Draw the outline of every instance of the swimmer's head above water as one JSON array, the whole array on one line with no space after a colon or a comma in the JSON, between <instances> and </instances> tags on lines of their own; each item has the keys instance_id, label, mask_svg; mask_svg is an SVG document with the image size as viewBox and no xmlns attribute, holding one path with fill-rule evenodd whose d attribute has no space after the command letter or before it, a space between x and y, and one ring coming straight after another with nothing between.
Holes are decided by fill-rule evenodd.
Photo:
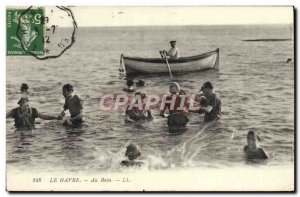
<instances>
[{"instance_id":1,"label":"swimmer's head above water","mask_svg":"<svg viewBox=\"0 0 300 197\"><path fill-rule=\"evenodd\" d=\"M18 101L18 105L19 105L22 112L25 112L30 109L29 100L28 98L22 98Z\"/></svg>"},{"instance_id":2,"label":"swimmer's head above water","mask_svg":"<svg viewBox=\"0 0 300 197\"><path fill-rule=\"evenodd\" d=\"M63 94L65 98L66 98L72 95L72 94L74 90L73 86L70 84L65 84L63 87Z\"/></svg>"},{"instance_id":3,"label":"swimmer's head above water","mask_svg":"<svg viewBox=\"0 0 300 197\"><path fill-rule=\"evenodd\" d=\"M27 84L26 83L22 83L21 87L20 88L21 92L27 92L29 88Z\"/></svg>"},{"instance_id":4,"label":"swimmer's head above water","mask_svg":"<svg viewBox=\"0 0 300 197\"><path fill-rule=\"evenodd\" d=\"M247 156L247 158L256 159L268 159L268 156L264 149L257 144L257 140L261 141L260 140L260 138L255 130L252 129L248 132L247 137L247 144L244 148L244 150Z\"/></svg>"},{"instance_id":5,"label":"swimmer's head above water","mask_svg":"<svg viewBox=\"0 0 300 197\"><path fill-rule=\"evenodd\" d=\"M213 86L211 82L210 81L206 81L201 87L200 92L201 90L204 94L204 95L208 96L212 95L214 87Z\"/></svg>"},{"instance_id":6,"label":"swimmer's head above water","mask_svg":"<svg viewBox=\"0 0 300 197\"><path fill-rule=\"evenodd\" d=\"M134 81L132 79L128 79L126 82L126 84L128 87L129 88L133 86L134 85Z\"/></svg>"},{"instance_id":7,"label":"swimmer's head above water","mask_svg":"<svg viewBox=\"0 0 300 197\"><path fill-rule=\"evenodd\" d=\"M247 139L248 147L251 149L256 149L257 147L257 135L255 131L256 130L251 129L248 133L247 135Z\"/></svg>"},{"instance_id":8,"label":"swimmer's head above water","mask_svg":"<svg viewBox=\"0 0 300 197\"><path fill-rule=\"evenodd\" d=\"M127 148L125 154L125 156L127 156L129 160L133 161L134 160L138 158L141 154L136 145L132 144L130 144L125 148Z\"/></svg>"},{"instance_id":9,"label":"swimmer's head above water","mask_svg":"<svg viewBox=\"0 0 300 197\"><path fill-rule=\"evenodd\" d=\"M169 92L172 94L174 94L179 93L181 89L178 83L177 82L173 82L170 86L169 88Z\"/></svg>"}]
</instances>

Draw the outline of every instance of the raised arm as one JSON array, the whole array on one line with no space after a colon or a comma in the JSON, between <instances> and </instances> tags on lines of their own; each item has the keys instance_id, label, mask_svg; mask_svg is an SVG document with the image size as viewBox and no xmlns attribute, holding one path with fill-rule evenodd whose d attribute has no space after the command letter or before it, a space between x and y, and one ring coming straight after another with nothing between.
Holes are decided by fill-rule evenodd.
<instances>
[{"instance_id":1,"label":"raised arm","mask_svg":"<svg viewBox=\"0 0 300 197\"><path fill-rule=\"evenodd\" d=\"M59 120L60 118L56 116L46 115L42 114L39 112L37 112L38 118L40 118L44 120Z\"/></svg>"}]
</instances>

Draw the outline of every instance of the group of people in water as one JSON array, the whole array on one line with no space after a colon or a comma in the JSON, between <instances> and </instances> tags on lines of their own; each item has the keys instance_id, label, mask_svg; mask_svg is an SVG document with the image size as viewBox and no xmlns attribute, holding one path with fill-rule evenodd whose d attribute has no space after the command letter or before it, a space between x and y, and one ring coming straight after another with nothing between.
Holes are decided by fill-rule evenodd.
<instances>
[{"instance_id":1,"label":"group of people in water","mask_svg":"<svg viewBox=\"0 0 300 197\"><path fill-rule=\"evenodd\" d=\"M64 85L62 89L62 93L65 98L65 103L62 111L59 115L55 116L51 115L47 115L40 113L37 109L30 106L29 99L29 88L27 84L22 84L21 89L21 97L18 103L19 107L13 109L6 113L6 118L13 118L15 123L15 127L20 130L31 130L35 128L35 119L40 118L44 120L62 120L66 113L64 113L68 110L71 116L65 119L64 124L69 126L78 127L83 121L83 104L82 100L78 96L73 94L74 89L72 85L68 84Z\"/></svg>"},{"instance_id":2,"label":"group of people in water","mask_svg":"<svg viewBox=\"0 0 300 197\"><path fill-rule=\"evenodd\" d=\"M62 112L57 116L42 114L37 109L30 106L29 101L29 88L27 84L22 84L21 89L21 97L18 103L19 106L7 112L6 117L9 118L13 118L17 129L26 130L31 130L35 128L35 119L40 118L46 120L63 120L64 118L63 124L70 127L80 127L84 121L83 108L83 101L79 96L73 93L75 88L70 84L65 84L62 88L62 93L65 99L65 103ZM185 90L181 89L178 83L174 82L171 84L169 90L170 94L167 98L167 100L175 96L175 102L173 108L170 107L170 102L167 102L160 112L160 116L167 118L167 122L170 132L177 132L184 129L189 121L187 113L191 112L195 113L204 114L204 121L212 121L221 118L221 99L214 93L214 88L211 82L207 81L201 87L200 92L194 99L200 103L200 108L195 111L186 111L187 108L179 109L182 97L180 96L188 94ZM249 130L247 137L247 144L244 148L244 151L248 159L267 159L268 157L263 148L259 147L258 142L260 139L258 135L254 130ZM136 107L129 109L129 105L125 112L125 123L131 123L145 121L145 120L150 121L154 119L153 112L149 109L140 109ZM139 161L135 161L141 154L139 149L135 144L130 144L126 147L127 149L125 155L128 159L121 162L121 165L130 166L139 166L143 163ZM134 94L140 96L143 102L147 95L141 92L135 92ZM69 111L70 117L65 118L66 112ZM143 86L144 82L139 81L137 83Z\"/></svg>"},{"instance_id":3,"label":"group of people in water","mask_svg":"<svg viewBox=\"0 0 300 197\"><path fill-rule=\"evenodd\" d=\"M179 96L187 94L185 90L181 89L178 83L174 82L171 84L169 90L170 94L167 98L167 100L171 100L174 95L176 97L175 102L173 109L170 109L170 103L166 103L164 107L160 112L160 116L168 119L167 123L168 123L170 133L171 132L177 132L185 128L189 120L186 113L190 112L204 114L204 121L209 122L215 120L220 119L221 115L221 101L214 91L214 88L211 82L207 81L202 86L200 90L201 92L200 94L196 95L195 100L200 103L200 108L197 110L186 110L186 108L179 109L182 97ZM248 159L268 159L268 156L264 149L257 144L260 140L259 136L255 130L250 130L247 135L247 144L244 148L244 151ZM125 113L125 122L137 122L146 120L150 121L154 119L151 110L138 109L138 107L134 107L129 110L129 106L128 106ZM135 162L134 160L139 157L141 153L136 145L130 144L127 148L126 154L129 160L123 161L122 164L127 166L130 165L141 165L141 161ZM146 98L146 94L141 92L136 92L135 95L140 95L143 102ZM134 87L129 89L134 91ZM167 110L169 113L165 114Z\"/></svg>"},{"instance_id":4,"label":"group of people in water","mask_svg":"<svg viewBox=\"0 0 300 197\"><path fill-rule=\"evenodd\" d=\"M182 89L178 83L174 82L170 85L169 90L170 95L165 98L169 101L175 98L173 106L171 106L171 102L166 102L162 109L160 111L160 116L167 118L167 123L169 128L169 132L176 133L180 133L186 129L186 126L189 121L187 114L190 112L204 115L204 121L207 122L220 119L221 115L221 101L214 91L214 86L209 80L201 86L200 93L196 95L195 100L199 102L200 106L198 110L189 110L187 106L188 102L182 102L183 95L188 95L186 91ZM70 84L65 84L62 88L62 93L65 99L65 103L62 112L57 116L42 114L37 109L30 106L29 101L29 88L27 84L22 84L21 89L21 97L18 103L19 106L7 112L6 117L9 118L13 118L17 129L26 130L33 130L35 127L35 119L40 118L46 120L63 120L63 124L69 127L80 127L84 121L83 102L81 98L73 93L75 88ZM125 112L125 123L131 123L140 122L145 120L150 121L154 119L154 116L151 109L145 109L144 101L147 96L145 93L136 91L137 88L145 85L145 82L141 80L135 82L131 79L127 79L127 87L122 90L133 93L141 98L143 105L142 109L128 105ZM258 146L259 135L253 130L249 130L247 137L247 145L243 148L247 158L252 159L267 159L268 157L264 149ZM133 144L129 144L126 148L125 156L129 159L121 162L121 165L128 166L141 166L143 162L135 161L141 154L138 147ZM171 49L168 51L159 51L163 54L171 59L177 59L179 56L179 51L176 45L176 41L170 41ZM66 117L66 113L68 110L70 114L70 117Z\"/></svg>"},{"instance_id":5,"label":"group of people in water","mask_svg":"<svg viewBox=\"0 0 300 197\"><path fill-rule=\"evenodd\" d=\"M202 85L201 90L200 88L201 93L196 95L195 100L200 103L200 108L197 110L190 110L189 107L188 99L186 99L187 93L185 90L181 89L180 85L176 82L172 83L169 88L170 95L166 96L166 101L164 105L160 111L160 116L163 117L168 118L168 125L170 129L179 129L185 127L189 120L186 113L191 112L202 114L204 114L204 120L208 122L220 118L221 114L221 101L218 97L213 90L214 88L211 82L207 81ZM154 118L150 109L145 110L144 108L141 109L137 107L132 107L128 106L125 113L125 122L136 122L142 120L153 120ZM141 92L136 92L135 96L139 95L143 103L145 99L147 94ZM131 92L135 90L134 88L126 88ZM173 102L173 107L172 104L172 100Z\"/></svg>"},{"instance_id":6,"label":"group of people in water","mask_svg":"<svg viewBox=\"0 0 300 197\"><path fill-rule=\"evenodd\" d=\"M255 130L252 129L248 132L247 137L247 144L244 148L244 152L247 159L251 161L263 160L268 159L268 155L262 147L260 147L257 141L261 141L259 136ZM132 166L137 167L143 166L144 162L140 160L136 160L140 157L141 153L138 147L134 144L130 143L126 148L126 150L125 155L128 159L121 161L121 165L128 167Z\"/></svg>"}]
</instances>

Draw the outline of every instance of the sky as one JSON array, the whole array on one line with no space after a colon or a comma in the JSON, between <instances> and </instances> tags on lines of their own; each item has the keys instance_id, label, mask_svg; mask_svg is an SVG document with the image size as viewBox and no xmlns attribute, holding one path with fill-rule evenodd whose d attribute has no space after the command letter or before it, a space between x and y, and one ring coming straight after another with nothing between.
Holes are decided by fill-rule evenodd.
<instances>
[{"instance_id":1,"label":"sky","mask_svg":"<svg viewBox=\"0 0 300 197\"><path fill-rule=\"evenodd\" d=\"M227 24L231 25L238 24L288 24L293 23L293 7L239 7L215 7L209 6L211 7L70 7L73 13L78 26L84 27L95 26L155 26L178 25L222 25Z\"/></svg>"}]
</instances>

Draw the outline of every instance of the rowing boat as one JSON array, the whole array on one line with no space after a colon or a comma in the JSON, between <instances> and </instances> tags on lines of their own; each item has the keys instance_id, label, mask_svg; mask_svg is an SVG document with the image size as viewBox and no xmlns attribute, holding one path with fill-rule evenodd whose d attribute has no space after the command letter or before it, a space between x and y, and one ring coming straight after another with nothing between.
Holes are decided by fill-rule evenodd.
<instances>
[{"instance_id":1,"label":"rowing boat","mask_svg":"<svg viewBox=\"0 0 300 197\"><path fill-rule=\"evenodd\" d=\"M170 66L172 73L178 73L196 71L201 71L205 70L212 69L218 70L219 64L219 49L215 49L217 50L212 51L199 55L187 57L181 57L177 59L167 59ZM163 73L169 73L168 68L164 59L160 58L148 58L128 57L121 54L121 65L123 61L124 62L126 74L128 75L132 74Z\"/></svg>"}]
</instances>

